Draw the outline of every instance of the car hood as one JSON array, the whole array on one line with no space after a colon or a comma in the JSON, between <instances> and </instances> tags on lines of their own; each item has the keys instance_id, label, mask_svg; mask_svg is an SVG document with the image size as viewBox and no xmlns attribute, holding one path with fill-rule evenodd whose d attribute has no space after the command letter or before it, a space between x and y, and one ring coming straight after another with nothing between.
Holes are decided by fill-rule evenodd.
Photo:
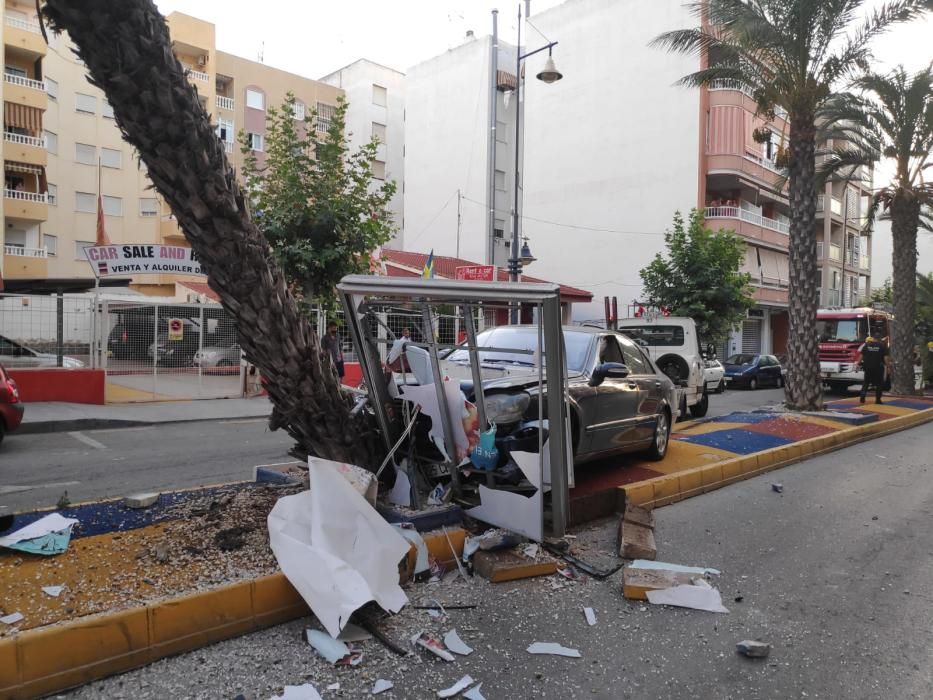
<instances>
[{"instance_id":1,"label":"car hood","mask_svg":"<svg viewBox=\"0 0 933 700\"><path fill-rule=\"evenodd\" d=\"M63 368L78 368L86 366L83 362L75 358L68 356L63 356ZM57 362L57 355L49 353L36 353L35 357L41 360L49 361L55 363Z\"/></svg>"},{"instance_id":2,"label":"car hood","mask_svg":"<svg viewBox=\"0 0 933 700\"><path fill-rule=\"evenodd\" d=\"M727 364L723 366L727 374L738 374L750 369L754 368L754 365L749 364L741 365Z\"/></svg>"}]
</instances>

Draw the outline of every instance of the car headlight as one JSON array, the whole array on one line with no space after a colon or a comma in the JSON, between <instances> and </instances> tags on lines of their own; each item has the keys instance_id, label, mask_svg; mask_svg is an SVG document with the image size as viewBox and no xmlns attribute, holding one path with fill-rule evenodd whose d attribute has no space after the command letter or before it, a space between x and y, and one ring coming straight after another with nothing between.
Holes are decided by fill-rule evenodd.
<instances>
[{"instance_id":1,"label":"car headlight","mask_svg":"<svg viewBox=\"0 0 933 700\"><path fill-rule=\"evenodd\" d=\"M486 418L488 422L493 423L507 424L518 422L530 404L531 398L529 394L523 392L518 394L496 394L485 397Z\"/></svg>"},{"instance_id":2,"label":"car headlight","mask_svg":"<svg viewBox=\"0 0 933 700\"><path fill-rule=\"evenodd\" d=\"M63 367L68 368L80 368L85 366L84 362L81 361L75 358L67 357L63 357Z\"/></svg>"}]
</instances>

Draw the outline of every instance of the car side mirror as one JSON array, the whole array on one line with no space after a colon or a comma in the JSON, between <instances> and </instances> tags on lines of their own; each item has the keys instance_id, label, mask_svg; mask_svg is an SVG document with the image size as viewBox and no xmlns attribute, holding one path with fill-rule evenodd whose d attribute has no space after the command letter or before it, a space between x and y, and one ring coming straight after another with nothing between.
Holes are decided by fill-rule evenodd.
<instances>
[{"instance_id":1,"label":"car side mirror","mask_svg":"<svg viewBox=\"0 0 933 700\"><path fill-rule=\"evenodd\" d=\"M630 373L628 369L624 364L615 362L604 362L597 366L592 375L589 382L589 386L596 387L602 384L606 378L620 379L627 377Z\"/></svg>"}]
</instances>

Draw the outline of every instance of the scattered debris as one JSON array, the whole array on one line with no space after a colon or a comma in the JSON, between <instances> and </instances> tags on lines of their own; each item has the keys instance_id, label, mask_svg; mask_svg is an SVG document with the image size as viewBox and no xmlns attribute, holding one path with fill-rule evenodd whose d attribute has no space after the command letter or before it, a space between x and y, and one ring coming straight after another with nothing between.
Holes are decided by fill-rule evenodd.
<instances>
[{"instance_id":1,"label":"scattered debris","mask_svg":"<svg viewBox=\"0 0 933 700\"><path fill-rule=\"evenodd\" d=\"M384 692L393 688L394 686L393 682L383 679L377 679L372 687L371 694L374 695Z\"/></svg>"},{"instance_id":2,"label":"scattered debris","mask_svg":"<svg viewBox=\"0 0 933 700\"><path fill-rule=\"evenodd\" d=\"M334 470L345 478L352 486L370 505L375 506L378 488L378 483L373 472L354 465L326 460L315 457L309 457L309 470L312 462L320 463L320 465Z\"/></svg>"},{"instance_id":3,"label":"scattered debris","mask_svg":"<svg viewBox=\"0 0 933 700\"><path fill-rule=\"evenodd\" d=\"M718 590L708 585L700 585L689 584L685 585L678 585L667 589L647 591L646 596L649 602L656 605L667 605L720 613L726 613L730 611L722 605L721 597Z\"/></svg>"},{"instance_id":4,"label":"scattered debris","mask_svg":"<svg viewBox=\"0 0 933 700\"><path fill-rule=\"evenodd\" d=\"M358 626L352 623L347 623L337 638L338 641L346 643L367 641L373 638L372 634Z\"/></svg>"},{"instance_id":5,"label":"scattered debris","mask_svg":"<svg viewBox=\"0 0 933 700\"><path fill-rule=\"evenodd\" d=\"M584 607L583 610L585 618L589 626L593 626L596 625L596 618L594 609L590 607Z\"/></svg>"},{"instance_id":6,"label":"scattered debris","mask_svg":"<svg viewBox=\"0 0 933 700\"><path fill-rule=\"evenodd\" d=\"M331 684L326 687L326 690L331 691L338 691L340 688L340 684L341 683L337 682Z\"/></svg>"},{"instance_id":7,"label":"scattered debris","mask_svg":"<svg viewBox=\"0 0 933 700\"><path fill-rule=\"evenodd\" d=\"M573 566L566 566L558 569L556 573L568 580L574 581L580 578Z\"/></svg>"},{"instance_id":8,"label":"scattered debris","mask_svg":"<svg viewBox=\"0 0 933 700\"><path fill-rule=\"evenodd\" d=\"M443 531L452 555L453 555L459 574L464 581L470 583L471 579L467 575L466 571L457 553L456 548L451 540L449 532L447 530L446 525L441 529Z\"/></svg>"},{"instance_id":9,"label":"scattered debris","mask_svg":"<svg viewBox=\"0 0 933 700\"><path fill-rule=\"evenodd\" d=\"M474 683L473 679L468 675L466 675L449 688L437 691L437 696L440 698L448 698L453 697Z\"/></svg>"},{"instance_id":10,"label":"scattered debris","mask_svg":"<svg viewBox=\"0 0 933 700\"><path fill-rule=\"evenodd\" d=\"M239 549L246 544L245 535L251 531L251 527L238 525L221 530L215 534L214 541L217 547L222 551L230 551Z\"/></svg>"},{"instance_id":11,"label":"scattered debris","mask_svg":"<svg viewBox=\"0 0 933 700\"><path fill-rule=\"evenodd\" d=\"M439 506L444 504L444 488L442 484L437 484L430 493L427 500L427 504L433 506Z\"/></svg>"},{"instance_id":12,"label":"scattered debris","mask_svg":"<svg viewBox=\"0 0 933 700\"><path fill-rule=\"evenodd\" d=\"M584 572L590 576L598 580L602 580L611 576L624 566L624 562L621 562L609 569L601 570L574 556L569 553L569 544L562 547L552 543L544 542L543 545L544 549ZM574 567L567 567L572 570Z\"/></svg>"},{"instance_id":13,"label":"scattered debris","mask_svg":"<svg viewBox=\"0 0 933 700\"><path fill-rule=\"evenodd\" d=\"M333 665L358 665L362 659L362 654L351 650L347 645L342 642L332 638L327 634L318 630L305 629L305 639L315 650L319 655Z\"/></svg>"},{"instance_id":14,"label":"scattered debris","mask_svg":"<svg viewBox=\"0 0 933 700\"><path fill-rule=\"evenodd\" d=\"M152 557L159 563L167 563L170 561L171 557L167 544L163 542L159 542L150 547L149 552Z\"/></svg>"},{"instance_id":15,"label":"scattered debris","mask_svg":"<svg viewBox=\"0 0 933 700\"><path fill-rule=\"evenodd\" d=\"M655 520L652 510L627 502L620 522L627 522L653 529L655 526Z\"/></svg>"},{"instance_id":16,"label":"scattered debris","mask_svg":"<svg viewBox=\"0 0 933 700\"><path fill-rule=\"evenodd\" d=\"M575 649L565 647L557 643L550 643L534 642L527 648L527 652L538 655L555 655L576 658L581 658L580 652Z\"/></svg>"},{"instance_id":17,"label":"scattered debris","mask_svg":"<svg viewBox=\"0 0 933 700\"><path fill-rule=\"evenodd\" d=\"M783 493L784 488L782 483L772 483L771 486L772 490L777 493Z\"/></svg>"},{"instance_id":18,"label":"scattered debris","mask_svg":"<svg viewBox=\"0 0 933 700\"><path fill-rule=\"evenodd\" d=\"M465 511L469 516L488 523L500 525L538 542L543 538L543 524L542 513L543 505L542 472L549 473L549 444L545 441L542 455L521 451L511 451L511 456L535 490L532 496L493 489L481 484L479 488L480 505Z\"/></svg>"},{"instance_id":19,"label":"scattered debris","mask_svg":"<svg viewBox=\"0 0 933 700\"><path fill-rule=\"evenodd\" d=\"M396 466L396 479L393 487L387 495L387 500L392 504L405 507L411 507L411 482L407 472L402 468Z\"/></svg>"},{"instance_id":20,"label":"scattered debris","mask_svg":"<svg viewBox=\"0 0 933 700\"><path fill-rule=\"evenodd\" d=\"M435 638L427 632L422 631L412 637L411 641L413 645L422 647L437 656L449 662L453 662L454 658L452 654L444 648L440 641Z\"/></svg>"},{"instance_id":21,"label":"scattered debris","mask_svg":"<svg viewBox=\"0 0 933 700\"><path fill-rule=\"evenodd\" d=\"M554 574L558 569L558 563L553 560L531 560L512 551L501 551L497 552L481 551L474 555L474 567L476 572L490 581L496 583Z\"/></svg>"},{"instance_id":22,"label":"scattered debris","mask_svg":"<svg viewBox=\"0 0 933 700\"><path fill-rule=\"evenodd\" d=\"M486 700L481 692L482 683L479 683L474 687L463 694L464 700Z\"/></svg>"},{"instance_id":23,"label":"scattered debris","mask_svg":"<svg viewBox=\"0 0 933 700\"><path fill-rule=\"evenodd\" d=\"M322 700L321 696L313 685L309 684L304 684L300 686L285 686L282 695L275 695L269 700Z\"/></svg>"},{"instance_id":24,"label":"scattered debris","mask_svg":"<svg viewBox=\"0 0 933 700\"><path fill-rule=\"evenodd\" d=\"M48 595L52 597L58 597L64 588L63 586L59 585L57 586L50 586L42 587L42 591Z\"/></svg>"},{"instance_id":25,"label":"scattered debris","mask_svg":"<svg viewBox=\"0 0 933 700\"><path fill-rule=\"evenodd\" d=\"M71 502L66 489L58 500L56 504L56 509L61 510L67 508L71 505Z\"/></svg>"},{"instance_id":26,"label":"scattered debris","mask_svg":"<svg viewBox=\"0 0 933 700\"><path fill-rule=\"evenodd\" d=\"M678 585L689 584L693 575L691 573L664 569L654 569L638 568L630 565L625 568L623 574L623 594L625 598L632 600L647 600L647 593L650 591L665 590Z\"/></svg>"},{"instance_id":27,"label":"scattered debris","mask_svg":"<svg viewBox=\"0 0 933 700\"><path fill-rule=\"evenodd\" d=\"M73 518L66 518L57 513L51 513L21 528L6 536L0 537L0 546L33 554L50 555L57 555L67 550L70 540L72 529L79 521Z\"/></svg>"},{"instance_id":28,"label":"scattered debris","mask_svg":"<svg viewBox=\"0 0 933 700\"><path fill-rule=\"evenodd\" d=\"M621 534L621 546L619 552L619 556L626 559L632 559L655 560L657 552L653 529L642 525L623 520L620 526Z\"/></svg>"},{"instance_id":29,"label":"scattered debris","mask_svg":"<svg viewBox=\"0 0 933 700\"><path fill-rule=\"evenodd\" d=\"M641 560L636 560L629 565L629 568L639 569L662 570L702 575L720 575L720 571L715 568L687 566L665 562Z\"/></svg>"},{"instance_id":30,"label":"scattered debris","mask_svg":"<svg viewBox=\"0 0 933 700\"><path fill-rule=\"evenodd\" d=\"M152 493L140 493L129 495L124 498L123 503L126 507L133 509L141 509L149 507L158 502L161 494L157 492Z\"/></svg>"},{"instance_id":31,"label":"scattered debris","mask_svg":"<svg viewBox=\"0 0 933 700\"><path fill-rule=\"evenodd\" d=\"M736 644L738 653L751 658L765 658L769 656L771 649L771 644L752 640L744 640Z\"/></svg>"},{"instance_id":32,"label":"scattered debris","mask_svg":"<svg viewBox=\"0 0 933 700\"><path fill-rule=\"evenodd\" d=\"M539 550L539 545L536 543L531 543L524 546L521 551L524 556L533 559L537 558Z\"/></svg>"},{"instance_id":33,"label":"scattered debris","mask_svg":"<svg viewBox=\"0 0 933 700\"><path fill-rule=\"evenodd\" d=\"M506 530L496 529L491 529L478 536L466 538L464 545L463 556L464 561L469 561L472 555L479 550L490 551L513 547L523 542L524 538Z\"/></svg>"},{"instance_id":34,"label":"scattered debris","mask_svg":"<svg viewBox=\"0 0 933 700\"><path fill-rule=\"evenodd\" d=\"M875 515L871 517L873 521L877 521L879 518L879 516Z\"/></svg>"},{"instance_id":35,"label":"scattered debris","mask_svg":"<svg viewBox=\"0 0 933 700\"><path fill-rule=\"evenodd\" d=\"M742 595L738 595L734 597L734 602L739 603L743 602L744 600L744 596Z\"/></svg>"},{"instance_id":36,"label":"scattered debris","mask_svg":"<svg viewBox=\"0 0 933 700\"><path fill-rule=\"evenodd\" d=\"M429 571L430 566L429 561L429 554L427 546L421 534L417 531L412 523L405 522L393 524L393 527L397 528L402 536L414 545L416 553L414 569L412 573L415 577L425 572Z\"/></svg>"},{"instance_id":37,"label":"scattered debris","mask_svg":"<svg viewBox=\"0 0 933 700\"><path fill-rule=\"evenodd\" d=\"M456 627L445 634L444 639L444 645L452 652L459 655L466 656L472 653L474 650L461 640L457 632Z\"/></svg>"},{"instance_id":38,"label":"scattered debris","mask_svg":"<svg viewBox=\"0 0 933 700\"><path fill-rule=\"evenodd\" d=\"M16 613L9 614L3 617L0 617L0 623L8 625L12 625L24 619L24 616L18 612L14 612Z\"/></svg>"}]
</instances>

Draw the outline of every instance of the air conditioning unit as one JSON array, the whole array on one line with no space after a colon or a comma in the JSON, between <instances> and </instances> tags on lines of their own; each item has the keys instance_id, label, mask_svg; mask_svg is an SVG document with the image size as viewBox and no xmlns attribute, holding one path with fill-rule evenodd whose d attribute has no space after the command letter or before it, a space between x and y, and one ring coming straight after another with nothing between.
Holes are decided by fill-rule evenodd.
<instances>
[{"instance_id":1,"label":"air conditioning unit","mask_svg":"<svg viewBox=\"0 0 933 700\"><path fill-rule=\"evenodd\" d=\"M200 55L198 58L198 65L202 67L206 65L208 61L208 57L205 55Z\"/></svg>"}]
</instances>

